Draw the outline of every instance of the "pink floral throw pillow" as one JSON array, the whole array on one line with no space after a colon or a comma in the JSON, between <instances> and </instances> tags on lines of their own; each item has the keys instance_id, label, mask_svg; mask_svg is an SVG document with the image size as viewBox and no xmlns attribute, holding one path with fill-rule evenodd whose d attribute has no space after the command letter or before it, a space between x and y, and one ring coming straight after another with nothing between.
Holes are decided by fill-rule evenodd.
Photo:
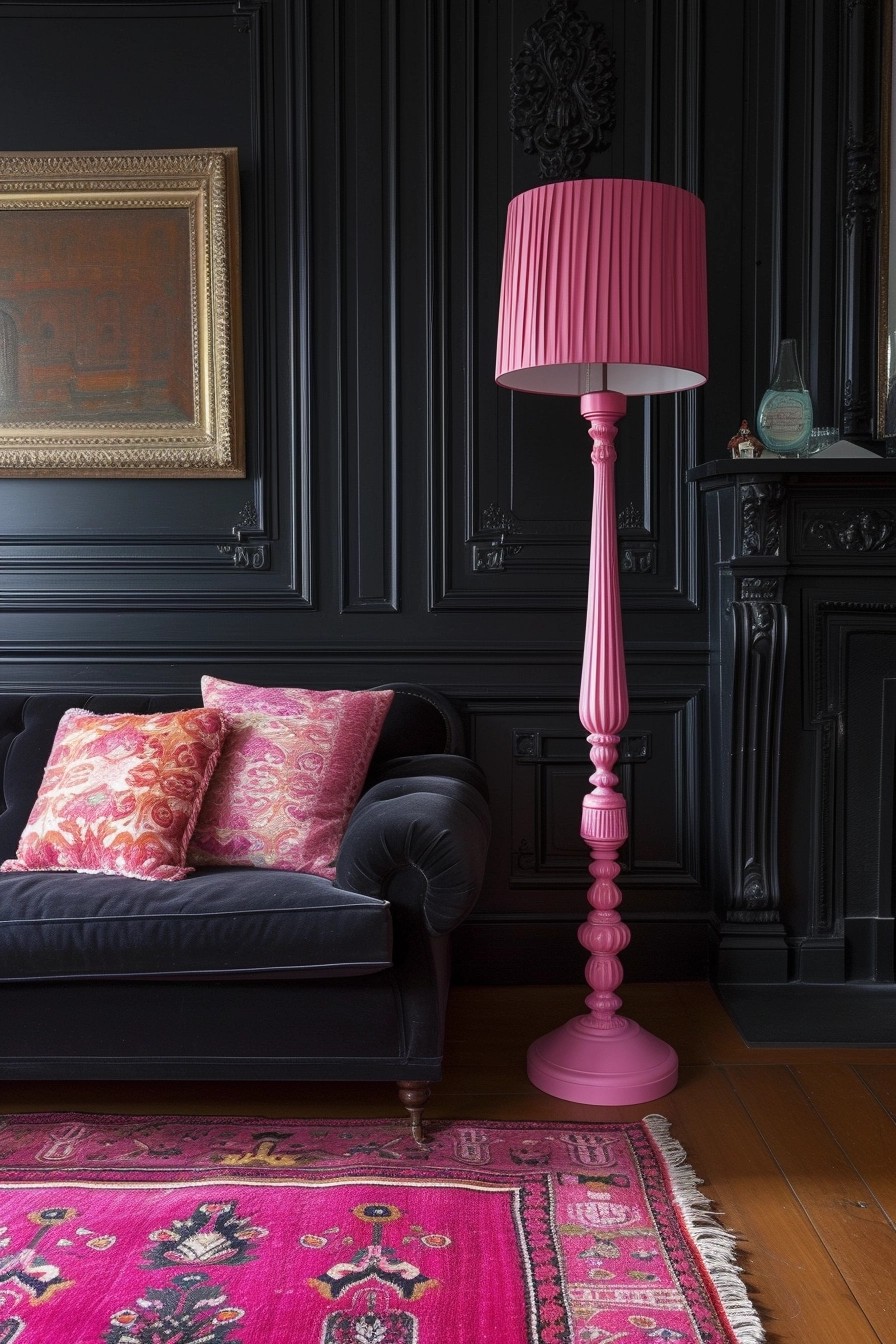
<instances>
[{"instance_id":1,"label":"pink floral throw pillow","mask_svg":"<svg viewBox=\"0 0 896 1344\"><path fill-rule=\"evenodd\" d=\"M203 702L228 714L230 733L196 825L187 860L197 865L226 865L276 868L334 877L336 856L351 812L358 799L381 728L393 698L393 691L318 691L288 688L261 688L202 677Z\"/></svg>"},{"instance_id":2,"label":"pink floral throw pillow","mask_svg":"<svg viewBox=\"0 0 896 1344\"><path fill-rule=\"evenodd\" d=\"M77 708L68 710L60 720L40 790L18 845L17 856L0 865L2 872L49 870L116 874L150 880L178 880L193 870L185 866L187 845L228 729L226 715L210 708L144 715L126 713L99 715Z\"/></svg>"}]
</instances>

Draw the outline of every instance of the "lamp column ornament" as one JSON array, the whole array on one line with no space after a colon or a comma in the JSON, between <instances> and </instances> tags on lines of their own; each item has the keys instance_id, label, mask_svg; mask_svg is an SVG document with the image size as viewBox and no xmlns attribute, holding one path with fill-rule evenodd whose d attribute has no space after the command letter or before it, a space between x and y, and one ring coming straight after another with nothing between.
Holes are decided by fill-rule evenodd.
<instances>
[{"instance_id":1,"label":"lamp column ornament","mask_svg":"<svg viewBox=\"0 0 896 1344\"><path fill-rule=\"evenodd\" d=\"M629 715L619 583L614 470L617 423L626 413L626 396L608 390L581 396L581 412L590 425L594 486L586 628L578 715L589 736L592 790L583 800L581 836L591 850L589 901L591 909L577 936L590 955L585 976L591 991L584 1002L590 1014L572 1020L532 1043L527 1056L530 1081L550 1094L585 1103L615 1105L650 1100L674 1088L677 1081L677 1056L672 1048L618 1013L623 1003L615 992L624 977L619 955L630 942L630 932L617 910L623 896L615 880L620 872L618 853L628 834L626 805L615 772L620 736Z\"/></svg>"},{"instance_id":2,"label":"lamp column ornament","mask_svg":"<svg viewBox=\"0 0 896 1344\"><path fill-rule=\"evenodd\" d=\"M590 778L593 789L584 799L580 834L591 849L592 861L589 871L594 879L587 896L593 909L579 932L579 940L591 956L585 973L592 992L586 1000L596 1030L610 1031L621 1002L615 992L623 977L618 955L630 943L630 933L617 912L622 897L614 879L619 875L618 853L628 834L626 807L614 769L618 756L619 734L627 722L629 710L621 622L615 519L615 473L617 420L625 413L626 399L622 394L607 392L582 396L582 411L590 426L594 484L587 620L579 705L579 719L587 732L594 772Z\"/></svg>"}]
</instances>

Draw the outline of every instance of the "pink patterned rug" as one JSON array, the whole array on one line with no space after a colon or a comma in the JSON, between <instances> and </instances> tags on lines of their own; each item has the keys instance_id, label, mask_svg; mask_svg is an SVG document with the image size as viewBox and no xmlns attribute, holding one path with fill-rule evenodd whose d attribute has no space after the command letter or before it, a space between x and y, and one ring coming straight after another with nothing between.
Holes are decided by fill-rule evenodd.
<instances>
[{"instance_id":1,"label":"pink patterned rug","mask_svg":"<svg viewBox=\"0 0 896 1344\"><path fill-rule=\"evenodd\" d=\"M0 1344L424 1344L597 1344L681 1341L690 1344L759 1344L764 1334L737 1273L730 1234L719 1228L662 1116L635 1123L435 1122L426 1149L417 1148L404 1121L9 1114L0 1118Z\"/></svg>"}]
</instances>

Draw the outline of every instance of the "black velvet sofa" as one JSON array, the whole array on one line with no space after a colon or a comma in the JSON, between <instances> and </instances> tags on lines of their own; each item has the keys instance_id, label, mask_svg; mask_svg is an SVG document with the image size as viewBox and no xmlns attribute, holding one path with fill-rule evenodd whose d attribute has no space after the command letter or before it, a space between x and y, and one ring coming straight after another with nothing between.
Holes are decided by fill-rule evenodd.
<instances>
[{"instance_id":1,"label":"black velvet sofa","mask_svg":"<svg viewBox=\"0 0 896 1344\"><path fill-rule=\"evenodd\" d=\"M426 687L393 682L395 693L365 785L340 847L335 881L306 874L244 868L205 868L176 883L70 872L0 874L0 1083L4 1079L246 1079L395 1080L419 1138L429 1084L441 1076L450 933L471 910L479 892L490 831L483 776L462 753L462 726L448 700ZM35 799L59 719L75 705L99 713L151 713L191 707L201 700L180 695L4 694L0 696L0 860L12 856Z\"/></svg>"}]
</instances>

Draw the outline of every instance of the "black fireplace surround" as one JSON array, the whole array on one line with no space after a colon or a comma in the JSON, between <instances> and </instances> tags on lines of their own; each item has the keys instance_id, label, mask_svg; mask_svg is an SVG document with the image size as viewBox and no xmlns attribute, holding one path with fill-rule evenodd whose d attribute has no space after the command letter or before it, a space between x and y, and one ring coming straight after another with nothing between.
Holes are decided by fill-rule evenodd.
<instances>
[{"instance_id":1,"label":"black fireplace surround","mask_svg":"<svg viewBox=\"0 0 896 1344\"><path fill-rule=\"evenodd\" d=\"M707 464L691 472L702 494L706 534L711 659L710 680L711 765L707 828L717 915L713 973L720 995L750 1042L891 1044L896 1038L896 986L894 982L894 782L896 778L896 462L866 456L862 459L725 461Z\"/></svg>"}]
</instances>

